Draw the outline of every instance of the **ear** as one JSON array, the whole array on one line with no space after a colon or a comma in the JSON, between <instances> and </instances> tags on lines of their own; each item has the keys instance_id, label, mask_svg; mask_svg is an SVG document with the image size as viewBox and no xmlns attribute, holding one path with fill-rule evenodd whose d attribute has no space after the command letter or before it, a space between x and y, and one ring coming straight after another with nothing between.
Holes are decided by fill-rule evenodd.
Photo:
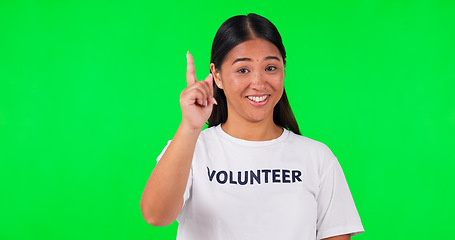
<instances>
[{"instance_id":1,"label":"ear","mask_svg":"<svg viewBox=\"0 0 455 240\"><path fill-rule=\"evenodd\" d=\"M220 75L220 71L216 69L214 63L211 63L210 65L210 69L214 79L215 83L218 87L218 88L222 89L222 84Z\"/></svg>"}]
</instances>

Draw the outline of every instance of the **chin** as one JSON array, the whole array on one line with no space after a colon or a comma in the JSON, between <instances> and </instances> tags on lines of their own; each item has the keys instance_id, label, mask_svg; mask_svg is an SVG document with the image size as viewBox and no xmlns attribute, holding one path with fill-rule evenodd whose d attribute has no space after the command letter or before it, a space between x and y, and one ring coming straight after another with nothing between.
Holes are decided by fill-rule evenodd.
<instances>
[{"instance_id":1,"label":"chin","mask_svg":"<svg viewBox=\"0 0 455 240\"><path fill-rule=\"evenodd\" d=\"M258 114L256 115L250 115L247 119L248 121L258 123L258 122L262 122L266 120L271 117L270 115L272 114ZM272 118L273 120L273 115Z\"/></svg>"}]
</instances>

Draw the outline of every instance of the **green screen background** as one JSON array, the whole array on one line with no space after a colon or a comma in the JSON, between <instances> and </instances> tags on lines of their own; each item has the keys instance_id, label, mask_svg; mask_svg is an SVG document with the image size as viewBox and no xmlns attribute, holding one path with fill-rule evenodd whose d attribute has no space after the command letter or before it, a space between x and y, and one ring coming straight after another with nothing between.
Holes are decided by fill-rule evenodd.
<instances>
[{"instance_id":1,"label":"green screen background","mask_svg":"<svg viewBox=\"0 0 455 240\"><path fill-rule=\"evenodd\" d=\"M177 223L164 227L152 227L143 220L139 205L142 191L158 155L175 132L180 122L179 94L185 87L186 50L193 54L199 80L209 73L211 43L217 29L227 17L254 12L269 18L279 29L287 51L286 90L303 135L327 144L338 158L343 168L366 231L352 239L432 239L452 237L455 233L452 223L455 214L453 184L455 120L455 2L430 0L413 1L389 0L280 2L274 1L92 1L1 1L0 6L0 239L175 239Z\"/></svg>"}]
</instances>

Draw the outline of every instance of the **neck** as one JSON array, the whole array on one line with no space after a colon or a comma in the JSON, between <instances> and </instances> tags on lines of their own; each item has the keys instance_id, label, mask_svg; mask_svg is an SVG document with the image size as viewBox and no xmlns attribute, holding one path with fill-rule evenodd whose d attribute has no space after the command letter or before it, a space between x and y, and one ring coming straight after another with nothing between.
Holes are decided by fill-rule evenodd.
<instances>
[{"instance_id":1,"label":"neck","mask_svg":"<svg viewBox=\"0 0 455 240\"><path fill-rule=\"evenodd\" d=\"M234 137L245 140L252 141L265 141L275 139L279 137L283 133L283 129L275 124L273 121L273 118L266 120L258 122L251 122L244 120L240 122L231 120L228 116L227 121L221 126L224 132Z\"/></svg>"}]
</instances>

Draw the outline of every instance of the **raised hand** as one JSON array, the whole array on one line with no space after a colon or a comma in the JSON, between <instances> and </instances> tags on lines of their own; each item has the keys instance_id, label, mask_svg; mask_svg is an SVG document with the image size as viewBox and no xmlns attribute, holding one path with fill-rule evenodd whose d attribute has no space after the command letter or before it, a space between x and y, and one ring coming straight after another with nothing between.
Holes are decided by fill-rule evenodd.
<instances>
[{"instance_id":1,"label":"raised hand","mask_svg":"<svg viewBox=\"0 0 455 240\"><path fill-rule=\"evenodd\" d=\"M194 61L192 56L188 51L187 56L187 70L186 74L187 88L183 90L180 96L180 104L182 112L182 123L183 125L192 129L197 129L201 130L206 122L210 116L213 108L213 104L217 104L215 99L213 97L213 78L211 74L208 75L205 80L201 81L197 81L194 65Z\"/></svg>"}]
</instances>

